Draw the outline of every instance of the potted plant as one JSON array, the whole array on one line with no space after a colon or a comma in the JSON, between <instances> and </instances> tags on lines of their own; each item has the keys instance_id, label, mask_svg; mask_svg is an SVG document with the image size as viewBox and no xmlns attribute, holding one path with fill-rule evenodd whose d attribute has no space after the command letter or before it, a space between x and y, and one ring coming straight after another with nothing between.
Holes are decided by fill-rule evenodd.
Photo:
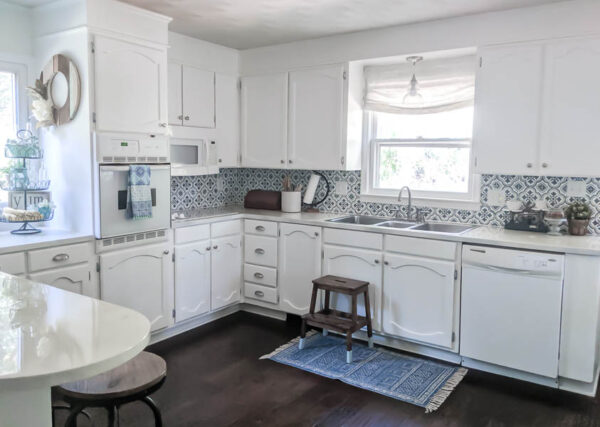
<instances>
[{"instance_id":1,"label":"potted plant","mask_svg":"<svg viewBox=\"0 0 600 427\"><path fill-rule=\"evenodd\" d=\"M582 236L587 234L589 222L591 217L591 210L588 204L584 202L572 202L565 210L565 215L568 221L568 230L570 235Z\"/></svg>"}]
</instances>

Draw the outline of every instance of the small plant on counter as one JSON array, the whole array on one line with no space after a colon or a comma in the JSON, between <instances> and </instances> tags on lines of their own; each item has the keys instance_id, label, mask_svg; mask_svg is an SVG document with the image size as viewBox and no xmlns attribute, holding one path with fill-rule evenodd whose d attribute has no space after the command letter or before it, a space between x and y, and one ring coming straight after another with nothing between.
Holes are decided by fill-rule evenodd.
<instances>
[{"instance_id":1,"label":"small plant on counter","mask_svg":"<svg viewBox=\"0 0 600 427\"><path fill-rule=\"evenodd\" d=\"M565 215L568 221L569 234L574 235L582 236L587 234L589 222L592 214L591 210L588 204L584 202L572 202L565 210Z\"/></svg>"}]
</instances>

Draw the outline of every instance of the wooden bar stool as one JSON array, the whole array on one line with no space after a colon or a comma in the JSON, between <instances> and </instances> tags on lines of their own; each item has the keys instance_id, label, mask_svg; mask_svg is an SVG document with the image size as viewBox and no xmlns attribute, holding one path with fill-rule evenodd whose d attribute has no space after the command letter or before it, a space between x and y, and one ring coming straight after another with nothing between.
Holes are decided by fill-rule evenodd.
<instances>
[{"instance_id":1,"label":"wooden bar stool","mask_svg":"<svg viewBox=\"0 0 600 427\"><path fill-rule=\"evenodd\" d=\"M368 288L369 282L362 281L331 275L327 275L314 280L309 314L302 315L301 338L299 344L299 349L303 349L305 344L306 325L323 328L323 335L327 335L329 329L346 335L346 345L347 349L346 358L346 363L352 363L352 334L366 325L367 329L369 347L373 347L372 329ZM349 295L352 300L351 308L352 312L348 313L329 308L331 292ZM316 301L319 288L325 291L324 309L315 313ZM357 299L360 294L364 294L366 316L357 316Z\"/></svg>"},{"instance_id":2,"label":"wooden bar stool","mask_svg":"<svg viewBox=\"0 0 600 427\"><path fill-rule=\"evenodd\" d=\"M105 407L108 412L109 426L113 426L116 421L119 425L118 410L121 405L136 401L140 401L146 404L151 409L154 416L155 426L162 427L162 420L160 410L149 396L162 386L166 377L166 362L160 356L147 352L142 352L124 364L114 369L91 378L61 385L54 389L61 398L70 405L70 412L65 424L68 427L76 427L76 418L85 408L96 407Z\"/></svg>"}]
</instances>

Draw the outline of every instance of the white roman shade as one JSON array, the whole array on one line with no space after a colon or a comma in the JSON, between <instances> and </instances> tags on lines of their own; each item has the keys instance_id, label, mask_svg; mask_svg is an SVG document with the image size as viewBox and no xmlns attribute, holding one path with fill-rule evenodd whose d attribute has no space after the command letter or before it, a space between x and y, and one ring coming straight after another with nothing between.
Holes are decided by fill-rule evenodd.
<instances>
[{"instance_id":1,"label":"white roman shade","mask_svg":"<svg viewBox=\"0 0 600 427\"><path fill-rule=\"evenodd\" d=\"M364 66L365 84L364 109L371 111L404 114L426 114L453 110L473 105L476 67L476 55L458 57L431 59L426 57L413 68L410 62L388 65L382 65ZM424 101L418 105L403 102L404 97L409 89L413 70L418 82L418 91Z\"/></svg>"}]
</instances>

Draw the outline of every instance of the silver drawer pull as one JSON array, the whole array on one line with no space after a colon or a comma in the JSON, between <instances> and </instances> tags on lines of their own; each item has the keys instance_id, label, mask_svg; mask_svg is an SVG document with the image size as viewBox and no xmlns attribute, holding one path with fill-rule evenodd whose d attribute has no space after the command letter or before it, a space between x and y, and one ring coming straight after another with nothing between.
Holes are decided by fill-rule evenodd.
<instances>
[{"instance_id":1,"label":"silver drawer pull","mask_svg":"<svg viewBox=\"0 0 600 427\"><path fill-rule=\"evenodd\" d=\"M261 248L257 248L256 250L255 248L255 253L258 254L262 255L263 254L265 253L265 250Z\"/></svg>"},{"instance_id":2,"label":"silver drawer pull","mask_svg":"<svg viewBox=\"0 0 600 427\"><path fill-rule=\"evenodd\" d=\"M254 292L254 295L258 297L264 297L264 292L262 291L258 291L258 290Z\"/></svg>"},{"instance_id":3,"label":"silver drawer pull","mask_svg":"<svg viewBox=\"0 0 600 427\"><path fill-rule=\"evenodd\" d=\"M63 254L58 254L53 257L52 260L56 262L63 262L69 260L70 256L68 254L62 253Z\"/></svg>"},{"instance_id":4,"label":"silver drawer pull","mask_svg":"<svg viewBox=\"0 0 600 427\"><path fill-rule=\"evenodd\" d=\"M254 273L254 277L259 279L263 279L264 277L265 276L261 273L258 272Z\"/></svg>"},{"instance_id":5,"label":"silver drawer pull","mask_svg":"<svg viewBox=\"0 0 600 427\"><path fill-rule=\"evenodd\" d=\"M210 251L211 249L211 248L209 245L207 248L206 246L206 251Z\"/></svg>"},{"instance_id":6,"label":"silver drawer pull","mask_svg":"<svg viewBox=\"0 0 600 427\"><path fill-rule=\"evenodd\" d=\"M257 231L261 231L259 232L265 231L265 227L263 226L259 226L261 225L255 227L256 232Z\"/></svg>"}]
</instances>

